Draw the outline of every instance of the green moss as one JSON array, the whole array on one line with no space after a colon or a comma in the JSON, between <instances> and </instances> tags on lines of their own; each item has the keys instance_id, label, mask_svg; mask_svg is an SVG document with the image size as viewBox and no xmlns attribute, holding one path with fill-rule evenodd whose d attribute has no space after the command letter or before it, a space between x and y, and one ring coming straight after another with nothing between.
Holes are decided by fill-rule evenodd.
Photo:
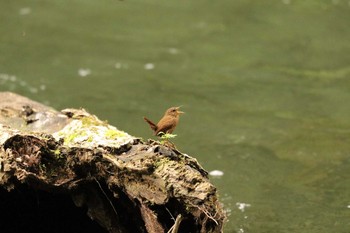
<instances>
[{"instance_id":1,"label":"green moss","mask_svg":"<svg viewBox=\"0 0 350 233\"><path fill-rule=\"evenodd\" d=\"M154 163L154 167L155 169L165 165L165 164L169 162L169 159L165 158L162 158L160 159Z\"/></svg>"},{"instance_id":2,"label":"green moss","mask_svg":"<svg viewBox=\"0 0 350 233\"><path fill-rule=\"evenodd\" d=\"M59 153L61 153L59 149L58 148L52 152L55 154L53 155L57 156L61 154Z\"/></svg>"},{"instance_id":3,"label":"green moss","mask_svg":"<svg viewBox=\"0 0 350 233\"><path fill-rule=\"evenodd\" d=\"M118 130L114 127L109 125L105 122L101 121L94 116L87 116L74 120L68 125L58 133L58 137L64 139L64 144L72 146L73 145L77 145L85 147L93 147L97 145L105 145L118 147L122 144L124 144L132 140L132 137L126 133Z\"/></svg>"},{"instance_id":4,"label":"green moss","mask_svg":"<svg viewBox=\"0 0 350 233\"><path fill-rule=\"evenodd\" d=\"M101 121L97 118L92 116L87 116L80 119L84 127L85 126L105 126L109 124L105 121Z\"/></svg>"},{"instance_id":5,"label":"green moss","mask_svg":"<svg viewBox=\"0 0 350 233\"><path fill-rule=\"evenodd\" d=\"M91 142L89 143L93 142L93 136L89 136L87 140L87 142Z\"/></svg>"},{"instance_id":6,"label":"green moss","mask_svg":"<svg viewBox=\"0 0 350 233\"><path fill-rule=\"evenodd\" d=\"M56 160L60 160L64 158L64 156L61 152L59 148L55 149L57 150L51 150L51 151L53 154Z\"/></svg>"},{"instance_id":7,"label":"green moss","mask_svg":"<svg viewBox=\"0 0 350 233\"><path fill-rule=\"evenodd\" d=\"M65 143L68 144L74 141L75 138L79 136L83 136L86 135L86 132L82 131L79 131L77 130L73 132L65 137L64 140Z\"/></svg>"},{"instance_id":8,"label":"green moss","mask_svg":"<svg viewBox=\"0 0 350 233\"><path fill-rule=\"evenodd\" d=\"M121 137L125 136L125 133L122 132L114 129L108 129L105 134L105 137L108 139L114 139L118 137Z\"/></svg>"},{"instance_id":9,"label":"green moss","mask_svg":"<svg viewBox=\"0 0 350 233\"><path fill-rule=\"evenodd\" d=\"M167 134L163 134L160 136L162 140L167 140L173 138L174 138L178 135L174 134L166 133Z\"/></svg>"}]
</instances>

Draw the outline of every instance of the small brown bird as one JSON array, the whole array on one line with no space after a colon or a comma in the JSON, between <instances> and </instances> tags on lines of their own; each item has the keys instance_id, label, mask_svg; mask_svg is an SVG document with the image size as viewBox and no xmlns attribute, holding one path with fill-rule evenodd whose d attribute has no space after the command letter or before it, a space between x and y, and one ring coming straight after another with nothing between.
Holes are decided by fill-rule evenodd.
<instances>
[{"instance_id":1,"label":"small brown bird","mask_svg":"<svg viewBox=\"0 0 350 233\"><path fill-rule=\"evenodd\" d=\"M161 119L157 124L154 123L150 120L145 117L144 118L145 121L149 124L151 128L154 132L154 134L158 136L161 133L165 134L168 133L172 133L177 125L178 123L180 114L182 114L185 112L179 111L179 108L181 107L171 107L166 111L164 115Z\"/></svg>"}]
</instances>

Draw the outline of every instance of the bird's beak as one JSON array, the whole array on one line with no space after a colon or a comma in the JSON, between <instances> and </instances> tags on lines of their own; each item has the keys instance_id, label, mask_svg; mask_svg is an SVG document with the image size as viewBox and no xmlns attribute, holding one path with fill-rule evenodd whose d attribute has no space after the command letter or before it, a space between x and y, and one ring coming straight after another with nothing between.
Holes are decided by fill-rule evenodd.
<instances>
[{"instance_id":1,"label":"bird's beak","mask_svg":"<svg viewBox=\"0 0 350 233\"><path fill-rule=\"evenodd\" d=\"M180 111L179 112L179 108L182 106L180 106L176 108L178 114L184 114L186 112Z\"/></svg>"}]
</instances>

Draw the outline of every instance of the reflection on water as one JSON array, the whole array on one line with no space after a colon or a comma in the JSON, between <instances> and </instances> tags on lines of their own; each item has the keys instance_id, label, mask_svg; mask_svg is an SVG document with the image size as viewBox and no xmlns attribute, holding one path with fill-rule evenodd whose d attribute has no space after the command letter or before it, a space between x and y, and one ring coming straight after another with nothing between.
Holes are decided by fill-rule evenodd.
<instances>
[{"instance_id":1,"label":"reflection on water","mask_svg":"<svg viewBox=\"0 0 350 233\"><path fill-rule=\"evenodd\" d=\"M42 84L37 87L33 86L27 82L18 78L14 75L4 74L5 73L0 73L0 85L2 86L2 90L0 91L7 91L18 92L24 90L24 92L29 92L33 94L35 94L39 92L40 91L45 91L46 89L46 85Z\"/></svg>"},{"instance_id":2,"label":"reflection on water","mask_svg":"<svg viewBox=\"0 0 350 233\"><path fill-rule=\"evenodd\" d=\"M78 71L79 76L83 77L87 76L91 74L91 70L87 68L80 68Z\"/></svg>"},{"instance_id":3,"label":"reflection on water","mask_svg":"<svg viewBox=\"0 0 350 233\"><path fill-rule=\"evenodd\" d=\"M349 39L350 5L348 1L243 0L168 2L157 0L151 2L113 1L104 2L91 0L79 1L57 0L44 5L33 1L1 1L0 6L0 91L13 91L51 105L58 109L69 107L83 107L131 134L145 138L153 136L141 117L146 115L158 120L168 107L182 105L185 112L176 130L177 137L173 140L181 150L197 158L208 171L212 171L210 178L217 187L228 214L225 232L247 233L260 232L348 232L350 228L350 188L349 183L350 117L350 54Z\"/></svg>"}]
</instances>

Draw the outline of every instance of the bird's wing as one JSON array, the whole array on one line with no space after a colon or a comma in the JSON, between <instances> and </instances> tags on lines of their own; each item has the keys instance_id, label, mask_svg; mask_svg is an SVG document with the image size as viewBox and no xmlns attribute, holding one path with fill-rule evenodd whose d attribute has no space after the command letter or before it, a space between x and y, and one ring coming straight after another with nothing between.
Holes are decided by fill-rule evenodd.
<instances>
[{"instance_id":1,"label":"bird's wing","mask_svg":"<svg viewBox=\"0 0 350 233\"><path fill-rule=\"evenodd\" d=\"M157 130L155 130L155 135L159 135L157 134L161 132L166 133L172 133L176 126L176 120L172 118L163 118L158 122L157 126L158 126Z\"/></svg>"}]
</instances>

